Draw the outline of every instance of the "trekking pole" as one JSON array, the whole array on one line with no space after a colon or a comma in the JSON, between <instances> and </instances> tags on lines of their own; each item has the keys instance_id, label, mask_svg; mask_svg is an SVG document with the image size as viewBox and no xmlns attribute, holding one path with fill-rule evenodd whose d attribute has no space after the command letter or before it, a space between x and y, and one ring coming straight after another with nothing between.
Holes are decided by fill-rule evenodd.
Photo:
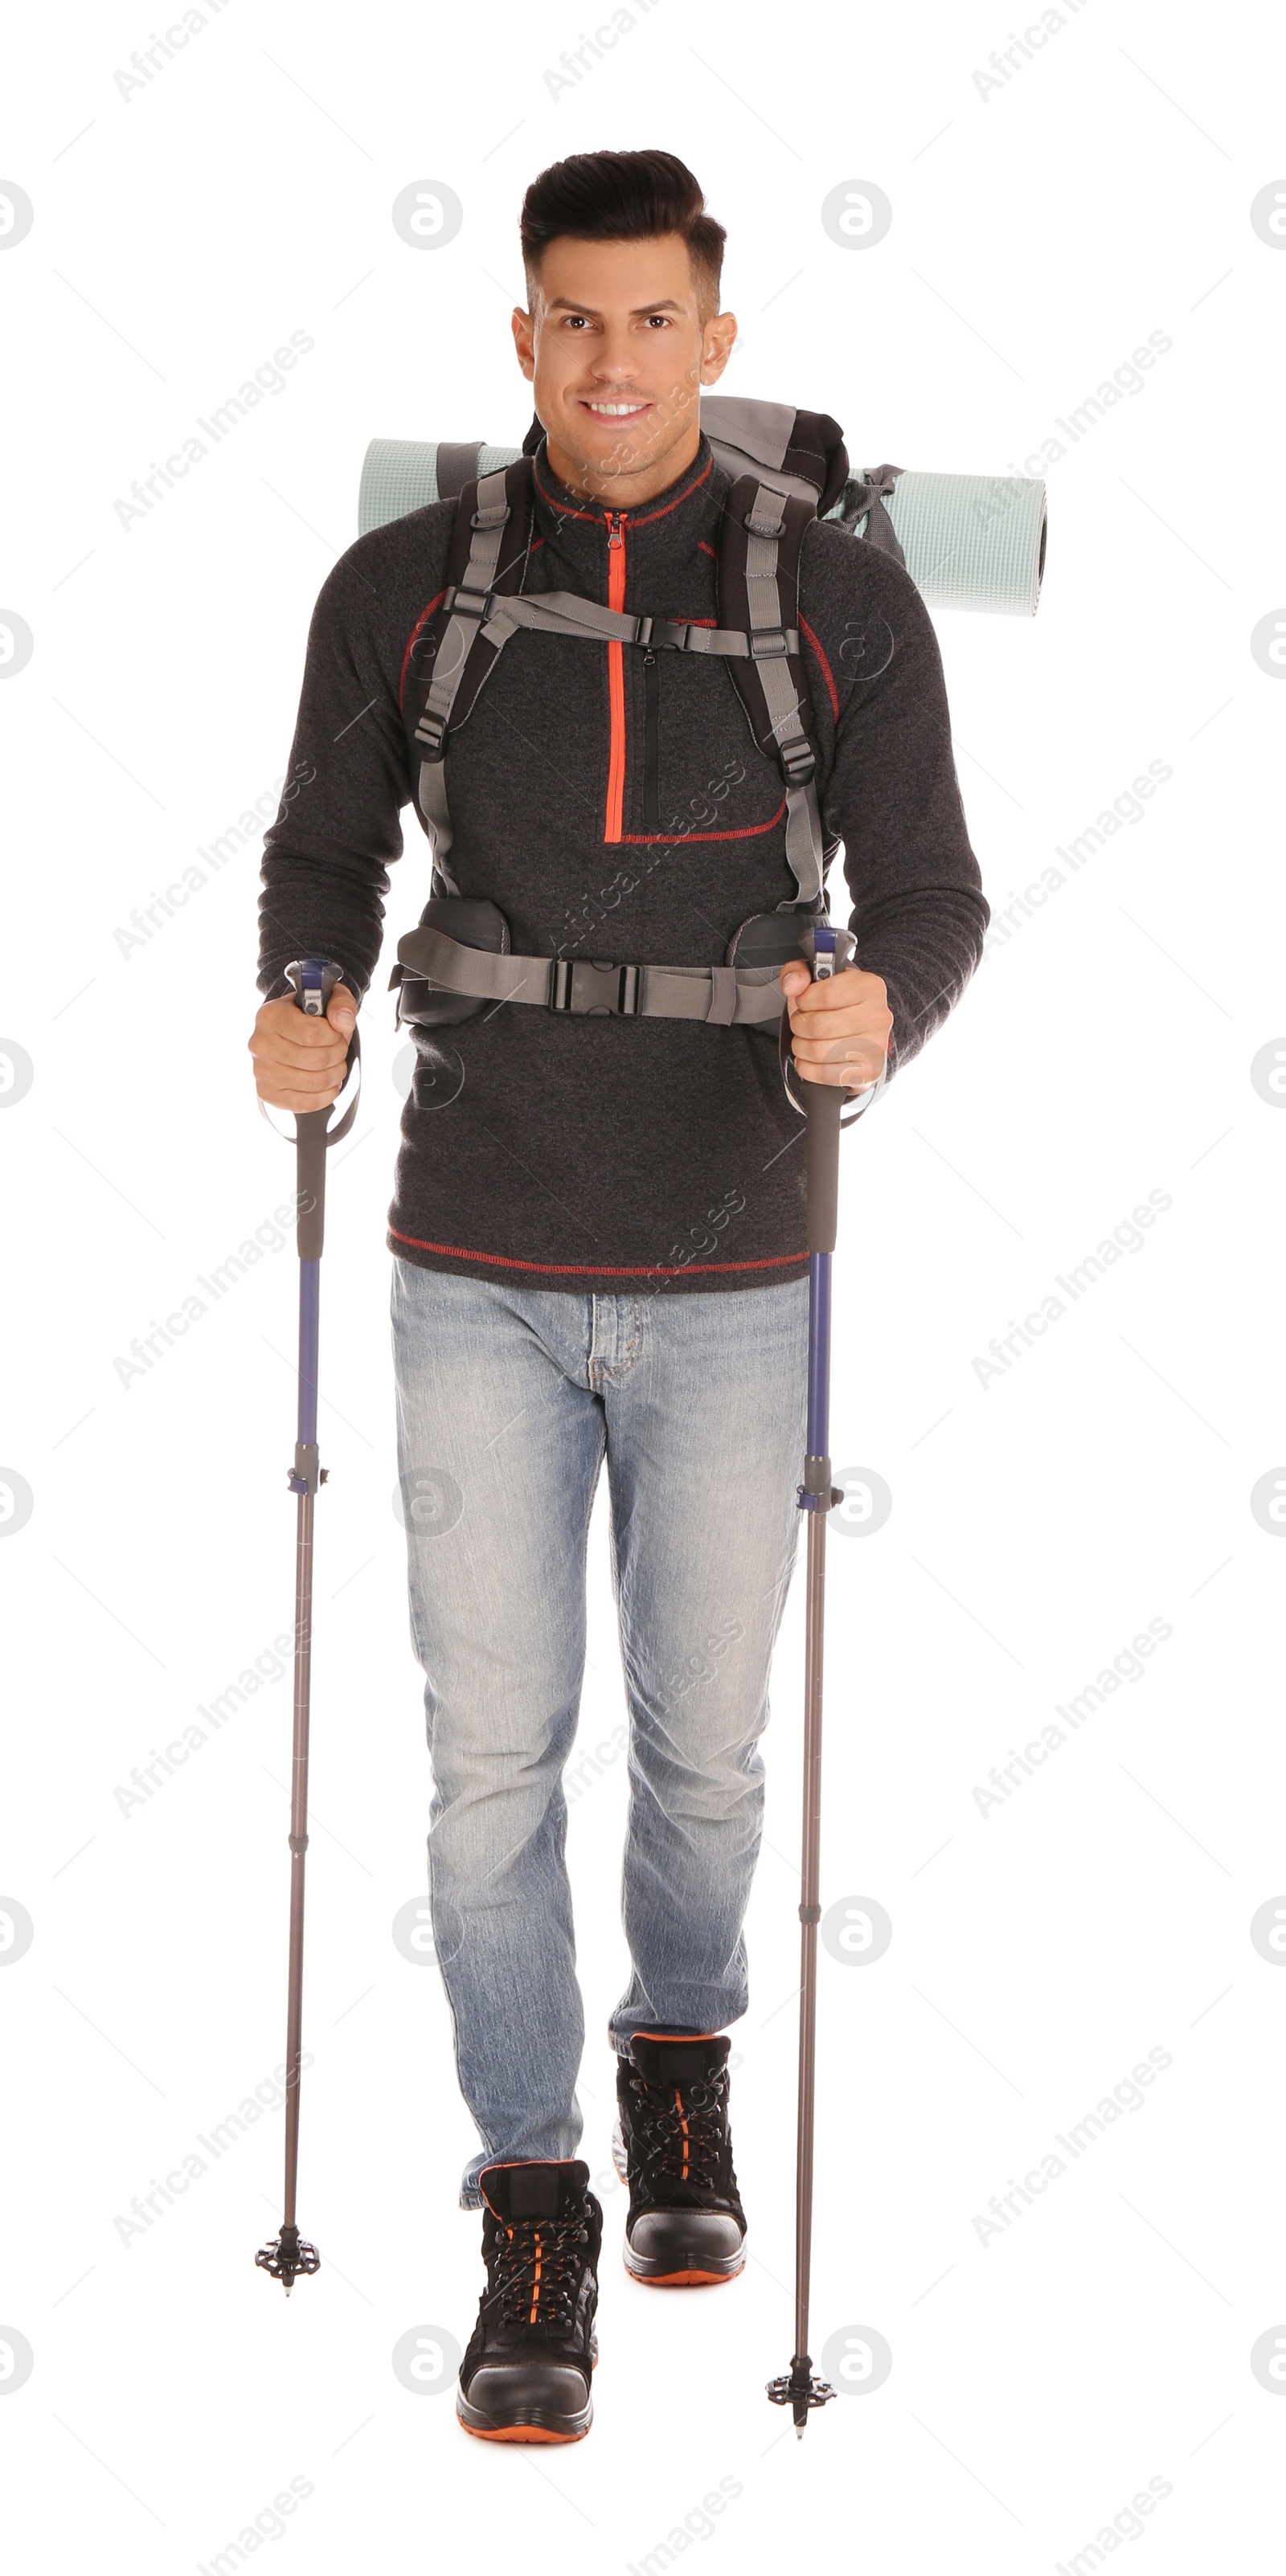
<instances>
[{"instance_id":1,"label":"trekking pole","mask_svg":"<svg viewBox=\"0 0 1286 2576\"><path fill-rule=\"evenodd\" d=\"M792 2407L797 2438L801 2438L811 2409L824 2405L837 2392L814 2374L808 2348L813 2185L817 1925L820 1917L819 1866L826 1513L843 1499L843 1489L832 1487L829 1434L831 1256L836 1242L840 1119L845 1103L841 1087L806 1081L806 1213L809 1260L809 1327L807 1447L803 1482L797 1490L798 1506L807 1513L805 1644L805 1714L801 1897L801 1962L797 2138L795 2348L789 2373L766 2384L771 2402ZM814 981L836 972L836 932L828 922L814 924Z\"/></svg>"},{"instance_id":2,"label":"trekking pole","mask_svg":"<svg viewBox=\"0 0 1286 2576\"><path fill-rule=\"evenodd\" d=\"M314 2245L300 2238L296 2217L301 2062L304 1905L310 1710L314 1499L328 1472L319 1465L317 1434L320 1262L323 1247L326 1153L351 1128L359 1097L357 1093L335 1128L328 1128L332 1108L296 1114L297 1242L300 1270L297 1443L287 1485L297 1498L292 1785L289 1841L291 1867L286 2067L284 2209L280 2235L256 2252L255 2263L283 2283L288 2297L296 2277L317 2272L321 2260ZM304 959L285 969L303 1011L323 1017L341 970L324 960ZM359 1061L360 1051L354 1028L345 1075Z\"/></svg>"}]
</instances>

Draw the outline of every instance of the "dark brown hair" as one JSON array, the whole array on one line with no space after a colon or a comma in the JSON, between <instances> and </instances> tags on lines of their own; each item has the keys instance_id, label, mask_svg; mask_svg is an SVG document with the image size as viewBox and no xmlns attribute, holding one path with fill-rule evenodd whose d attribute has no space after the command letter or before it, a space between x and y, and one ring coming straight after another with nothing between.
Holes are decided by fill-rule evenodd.
<instances>
[{"instance_id":1,"label":"dark brown hair","mask_svg":"<svg viewBox=\"0 0 1286 2576\"><path fill-rule=\"evenodd\" d=\"M544 251L553 239L562 236L593 240L634 240L678 233L686 242L703 317L717 310L726 229L705 212L705 197L694 175L676 156L659 150L609 151L573 155L544 169L527 189L520 216L522 254L529 283L538 279Z\"/></svg>"}]
</instances>

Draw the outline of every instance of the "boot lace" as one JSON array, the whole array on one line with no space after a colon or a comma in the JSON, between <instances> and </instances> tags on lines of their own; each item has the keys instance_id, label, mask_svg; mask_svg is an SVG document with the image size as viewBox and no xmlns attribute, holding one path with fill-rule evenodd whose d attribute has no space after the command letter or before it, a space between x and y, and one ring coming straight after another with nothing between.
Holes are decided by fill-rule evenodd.
<instances>
[{"instance_id":1,"label":"boot lace","mask_svg":"<svg viewBox=\"0 0 1286 2576\"><path fill-rule=\"evenodd\" d=\"M558 2218L524 2218L498 2224L494 2255L495 2279L486 2303L496 2322L509 2326L543 2326L553 2335L567 2335L573 2328L590 2232L584 2218L571 2213Z\"/></svg>"},{"instance_id":2,"label":"boot lace","mask_svg":"<svg viewBox=\"0 0 1286 2576\"><path fill-rule=\"evenodd\" d=\"M721 2185L718 2168L726 2143L725 2105L729 2086L726 2071L686 2084L653 2085L637 2074L630 2075L630 2090L638 2098L633 2125L633 2140L648 2188L678 2183L716 2191Z\"/></svg>"}]
</instances>

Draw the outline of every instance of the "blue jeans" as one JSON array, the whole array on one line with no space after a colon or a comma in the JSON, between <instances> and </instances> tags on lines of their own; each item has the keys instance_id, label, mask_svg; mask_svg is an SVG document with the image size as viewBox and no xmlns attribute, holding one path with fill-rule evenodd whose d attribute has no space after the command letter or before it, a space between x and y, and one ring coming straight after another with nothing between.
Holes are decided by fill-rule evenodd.
<instances>
[{"instance_id":1,"label":"blue jeans","mask_svg":"<svg viewBox=\"0 0 1286 2576\"><path fill-rule=\"evenodd\" d=\"M611 1514L611 1558L630 1718L622 1915L633 1971L607 2032L619 2052L637 2029L718 2031L747 2009L743 1922L761 1835L768 1670L794 1560L806 1422L807 1282L682 1295L535 1291L424 1269L394 1257L392 1302L400 1471L407 1530L412 1637L423 1671L433 1782L428 1847L433 1938L453 2016L459 2085L485 2144L462 2175L461 2206L478 2207L477 2175L488 2161L573 2157L583 2128L575 2088L585 2033L565 1857L567 1811L561 1778L576 1732L586 1644L585 1564L591 1505L606 1456Z\"/></svg>"}]
</instances>

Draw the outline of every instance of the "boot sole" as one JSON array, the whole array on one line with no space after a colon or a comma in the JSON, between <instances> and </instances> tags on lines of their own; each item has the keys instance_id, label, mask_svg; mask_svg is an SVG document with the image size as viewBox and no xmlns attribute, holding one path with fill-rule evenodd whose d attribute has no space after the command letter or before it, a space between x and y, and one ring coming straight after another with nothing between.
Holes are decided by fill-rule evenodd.
<instances>
[{"instance_id":1,"label":"boot sole","mask_svg":"<svg viewBox=\"0 0 1286 2576\"><path fill-rule=\"evenodd\" d=\"M626 2250L623 2254L624 2266L630 2278L645 2286L681 2286L716 2285L728 2282L740 2276L745 2267L744 2257L728 2270L699 2269L695 2268L663 2272L646 2271L636 2268Z\"/></svg>"},{"instance_id":2,"label":"boot sole","mask_svg":"<svg viewBox=\"0 0 1286 2576\"><path fill-rule=\"evenodd\" d=\"M584 2439L589 2430L593 2419L573 2431L561 2431L539 2424L522 2422L503 2427L490 2427L470 2422L457 2408L457 2420L465 2431L476 2438L509 2443L543 2443L564 2444Z\"/></svg>"}]
</instances>

